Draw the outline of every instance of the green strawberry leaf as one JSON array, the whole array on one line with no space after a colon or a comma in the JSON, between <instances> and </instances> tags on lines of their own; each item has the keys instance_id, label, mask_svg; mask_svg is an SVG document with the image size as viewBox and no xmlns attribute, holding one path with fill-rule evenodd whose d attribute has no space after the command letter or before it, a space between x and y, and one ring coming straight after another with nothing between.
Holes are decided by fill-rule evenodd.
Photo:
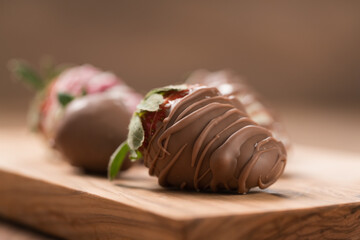
<instances>
[{"instance_id":1,"label":"green strawberry leaf","mask_svg":"<svg viewBox=\"0 0 360 240\"><path fill-rule=\"evenodd\" d=\"M137 109L139 111L145 111L154 112L158 110L159 110L159 106L164 102L164 99L162 95L157 93L155 93L144 99L138 104Z\"/></svg>"},{"instance_id":2,"label":"green strawberry leaf","mask_svg":"<svg viewBox=\"0 0 360 240\"><path fill-rule=\"evenodd\" d=\"M170 91L180 91L188 89L186 88L188 87L184 84L180 85L171 85L160 88L158 88L154 89L147 93L147 94L144 99L146 99L150 97L151 95L155 94L159 94Z\"/></svg>"},{"instance_id":3,"label":"green strawberry leaf","mask_svg":"<svg viewBox=\"0 0 360 240\"><path fill-rule=\"evenodd\" d=\"M141 147L144 141L145 135L141 120L142 115L148 112L154 112L160 109L159 107L164 101L163 93L170 91L181 91L187 89L187 85L170 85L165 87L155 89L150 91L141 102L137 107L137 111L134 114L131 120L129 125L129 129L127 141L131 151L131 156L136 159L138 159L139 155L137 152L138 148Z\"/></svg>"},{"instance_id":4,"label":"green strawberry leaf","mask_svg":"<svg viewBox=\"0 0 360 240\"><path fill-rule=\"evenodd\" d=\"M58 100L63 107L64 107L72 101L75 97L67 93L58 93Z\"/></svg>"},{"instance_id":5,"label":"green strawberry leaf","mask_svg":"<svg viewBox=\"0 0 360 240\"><path fill-rule=\"evenodd\" d=\"M138 114L139 113L134 113L129 125L128 140L128 144L130 148L132 151L136 151L143 143L145 136L145 135L141 120Z\"/></svg>"},{"instance_id":6,"label":"green strawberry leaf","mask_svg":"<svg viewBox=\"0 0 360 240\"><path fill-rule=\"evenodd\" d=\"M133 162L141 158L142 156L141 152L137 150L135 151L131 150L127 142L125 141L117 148L110 158L110 160L108 166L108 178L109 180L113 180L116 176L120 170L123 163L127 155L130 153L129 157Z\"/></svg>"},{"instance_id":7,"label":"green strawberry leaf","mask_svg":"<svg viewBox=\"0 0 360 240\"><path fill-rule=\"evenodd\" d=\"M25 61L17 60L14 59L9 62L9 68L12 73L20 80L27 84L34 89L38 91L44 89L46 84L45 83L39 74L28 65Z\"/></svg>"},{"instance_id":8,"label":"green strawberry leaf","mask_svg":"<svg viewBox=\"0 0 360 240\"><path fill-rule=\"evenodd\" d=\"M117 148L110 158L109 164L108 167L108 178L109 180L113 180L116 176L119 171L120 170L125 158L130 150L130 148L126 141L125 141Z\"/></svg>"}]
</instances>

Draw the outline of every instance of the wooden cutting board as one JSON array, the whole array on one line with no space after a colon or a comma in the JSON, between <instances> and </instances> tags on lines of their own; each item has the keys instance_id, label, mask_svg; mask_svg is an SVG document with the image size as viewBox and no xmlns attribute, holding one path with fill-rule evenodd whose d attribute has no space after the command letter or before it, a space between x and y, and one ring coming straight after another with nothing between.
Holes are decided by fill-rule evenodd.
<instances>
[{"instance_id":1,"label":"wooden cutting board","mask_svg":"<svg viewBox=\"0 0 360 240\"><path fill-rule=\"evenodd\" d=\"M111 183L101 176L87 175L63 162L38 138L22 129L0 129L0 215L57 236L74 239L238 239L360 239L360 155L301 146L295 146L290 156L285 175L267 190L255 189L247 195L186 192L158 187L156 178L149 177L146 168L139 166L122 175L121 179Z\"/></svg>"}]
</instances>

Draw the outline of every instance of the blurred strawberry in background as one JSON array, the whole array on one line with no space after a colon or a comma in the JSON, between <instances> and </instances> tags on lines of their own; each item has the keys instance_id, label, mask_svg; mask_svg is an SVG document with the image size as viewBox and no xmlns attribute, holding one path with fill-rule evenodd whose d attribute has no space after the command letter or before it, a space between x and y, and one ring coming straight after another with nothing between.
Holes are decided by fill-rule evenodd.
<instances>
[{"instance_id":1,"label":"blurred strawberry in background","mask_svg":"<svg viewBox=\"0 0 360 240\"><path fill-rule=\"evenodd\" d=\"M115 149L126 137L126 128L131 116L142 97L119 78L112 73L103 71L89 64L71 67L49 65L39 73L31 68L26 62L18 60L12 60L9 65L11 71L15 74L17 78L31 86L37 93L29 113L29 120L32 128L41 132L49 142L53 146L63 154L68 161L75 165L91 171L104 172L111 154ZM126 163L124 168L130 167Z\"/></svg>"}]
</instances>

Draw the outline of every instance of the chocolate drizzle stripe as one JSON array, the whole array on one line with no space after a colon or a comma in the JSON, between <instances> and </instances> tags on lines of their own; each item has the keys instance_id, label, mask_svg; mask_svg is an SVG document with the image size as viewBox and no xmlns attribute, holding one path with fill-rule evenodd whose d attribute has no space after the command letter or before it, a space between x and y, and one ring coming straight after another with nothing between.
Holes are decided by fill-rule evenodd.
<instances>
[{"instance_id":1,"label":"chocolate drizzle stripe","mask_svg":"<svg viewBox=\"0 0 360 240\"><path fill-rule=\"evenodd\" d=\"M240 149L243 144L251 137L261 134L270 134L267 130L258 126L249 126L245 126L234 133L219 147L214 151L210 158L210 167L213 173L213 178L210 185L211 185L212 190L216 191L218 183L227 183L234 175L235 170L237 161L233 161L233 159L238 159L241 153ZM239 182L241 181L241 184L245 184L245 182L240 180L241 176L243 176L243 172L248 168L245 167L241 174L240 173ZM219 170L219 165L223 167L223 169ZM249 175L246 172L245 176ZM224 162L227 164L222 164ZM250 163L248 161L247 165ZM253 166L252 164L249 166Z\"/></svg>"},{"instance_id":2,"label":"chocolate drizzle stripe","mask_svg":"<svg viewBox=\"0 0 360 240\"><path fill-rule=\"evenodd\" d=\"M209 173L211 169L210 168L206 170L206 171L199 179L198 177L202 164L202 163L207 152L211 146L219 137L219 135L216 135L206 146L204 150L200 156L198 163L196 166L196 168L194 178L194 183L195 189L199 190L198 184L201 179L206 176L206 173Z\"/></svg>"},{"instance_id":3,"label":"chocolate drizzle stripe","mask_svg":"<svg viewBox=\"0 0 360 240\"><path fill-rule=\"evenodd\" d=\"M178 152L171 160L163 170L160 174L158 180L160 185L166 185L166 177L169 171L174 164L178 159L183 151L187 145L188 144L186 144L182 146L182 147Z\"/></svg>"},{"instance_id":4,"label":"chocolate drizzle stripe","mask_svg":"<svg viewBox=\"0 0 360 240\"><path fill-rule=\"evenodd\" d=\"M270 171L270 172L265 178L267 182L264 183L262 180L262 176L259 177L258 186L262 189L266 188L271 185L280 177L283 172L285 168L285 164L286 160L285 161L285 156L281 156L273 167ZM275 176L270 176L270 175L274 175ZM268 180L269 178L270 180L270 181ZM281 170L278 170L279 169Z\"/></svg>"},{"instance_id":5,"label":"chocolate drizzle stripe","mask_svg":"<svg viewBox=\"0 0 360 240\"><path fill-rule=\"evenodd\" d=\"M147 150L145 151L144 160L149 158L151 159L155 159L159 156L161 152L161 149L159 149L157 153L156 153L154 157L152 157L150 156L150 152ZM155 160L153 160L149 168L149 174L152 175L154 174L154 172L156 165L157 161ZM162 129L163 128L158 128L160 129L157 129L150 141L149 144L150 147L152 143L153 144L154 139L155 140L154 136L158 135L159 133Z\"/></svg>"},{"instance_id":6,"label":"chocolate drizzle stripe","mask_svg":"<svg viewBox=\"0 0 360 240\"><path fill-rule=\"evenodd\" d=\"M210 122L201 133L194 144L192 156L192 166L196 165L195 164L196 158L198 154L200 151L201 146L205 140L206 137L210 131L214 127L218 124L223 120L231 115L239 113L238 109L231 109L221 116L210 121ZM222 131L218 134L220 134L225 130L226 130L230 127L238 123L251 122L253 122L248 118L244 117L234 122L227 127Z\"/></svg>"},{"instance_id":7,"label":"chocolate drizzle stripe","mask_svg":"<svg viewBox=\"0 0 360 240\"><path fill-rule=\"evenodd\" d=\"M202 106L206 105L208 103L218 102L219 103L225 103L229 104L229 100L224 98L223 96L215 96L217 97L208 98L201 100L196 103L193 104L187 108L182 112L179 115L176 119L175 122L179 121L182 118L190 111L196 107L200 106L198 105ZM244 112L240 112L240 111L238 112L244 116L248 115Z\"/></svg>"},{"instance_id":8,"label":"chocolate drizzle stripe","mask_svg":"<svg viewBox=\"0 0 360 240\"><path fill-rule=\"evenodd\" d=\"M257 162L258 159L261 154L268 152L275 149L267 149L269 150L265 150L255 153L255 154L247 164L246 166L243 170L241 174L238 179L238 191L241 192L246 192L250 189L246 186L246 181L251 171L251 170ZM261 175L259 176L258 181L259 187L263 189L273 184L282 173L285 166L283 163L281 166L281 170L277 172L273 179L265 183L263 183L261 179ZM283 161L283 160L282 156L278 156L277 160L273 166L270 171L270 173L274 172Z\"/></svg>"},{"instance_id":9,"label":"chocolate drizzle stripe","mask_svg":"<svg viewBox=\"0 0 360 240\"><path fill-rule=\"evenodd\" d=\"M190 89L189 94L185 96L181 99L181 103L179 102L176 103L172 108L170 112L168 117L166 117L163 121L163 122L165 129L167 125L172 123L170 122L173 118L173 115L183 106L187 106L190 101L190 105L194 103L191 101L193 101L199 96L204 93L208 95L209 96L217 96L218 90L214 87L215 88L211 88L201 87L202 88L194 89ZM175 118L173 121L175 122Z\"/></svg>"},{"instance_id":10,"label":"chocolate drizzle stripe","mask_svg":"<svg viewBox=\"0 0 360 240\"><path fill-rule=\"evenodd\" d=\"M210 121L209 123L204 129L198 137L195 142L192 153L192 157L191 166L194 167L195 165L197 155L199 154L200 148L205 140L205 139L208 134L212 129L214 127L225 118L229 117L231 115L238 113L238 110L233 108L233 109L228 110L226 113Z\"/></svg>"},{"instance_id":11,"label":"chocolate drizzle stripe","mask_svg":"<svg viewBox=\"0 0 360 240\"><path fill-rule=\"evenodd\" d=\"M160 138L159 138L157 142L159 146L162 150L166 152L167 145L168 141L163 145L162 142L166 139L170 138L172 134L181 130L188 125L193 123L197 119L199 115L203 115L213 111L213 110L222 108L229 109L233 109L233 106L229 104L221 104L214 102L216 103L211 103L191 113L177 122L174 123L171 127L167 128Z\"/></svg>"}]
</instances>

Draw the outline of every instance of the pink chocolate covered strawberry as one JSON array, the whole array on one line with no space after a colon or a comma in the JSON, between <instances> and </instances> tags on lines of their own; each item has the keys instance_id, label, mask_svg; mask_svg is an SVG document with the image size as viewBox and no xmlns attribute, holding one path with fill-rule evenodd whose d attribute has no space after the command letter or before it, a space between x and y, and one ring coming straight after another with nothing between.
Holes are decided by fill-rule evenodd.
<instances>
[{"instance_id":1,"label":"pink chocolate covered strawberry","mask_svg":"<svg viewBox=\"0 0 360 240\"><path fill-rule=\"evenodd\" d=\"M126 139L126 127L129 122L132 113L141 99L141 96L128 86L120 79L111 73L102 71L90 65L83 65L65 69L50 79L42 78L25 63L20 61L13 61L11 65L12 71L21 79L31 84L38 92L31 114L33 120L32 125L44 135L54 147L62 153L72 164L90 171L102 172L106 171L107 162L111 154L117 146L118 142Z\"/></svg>"}]
</instances>

